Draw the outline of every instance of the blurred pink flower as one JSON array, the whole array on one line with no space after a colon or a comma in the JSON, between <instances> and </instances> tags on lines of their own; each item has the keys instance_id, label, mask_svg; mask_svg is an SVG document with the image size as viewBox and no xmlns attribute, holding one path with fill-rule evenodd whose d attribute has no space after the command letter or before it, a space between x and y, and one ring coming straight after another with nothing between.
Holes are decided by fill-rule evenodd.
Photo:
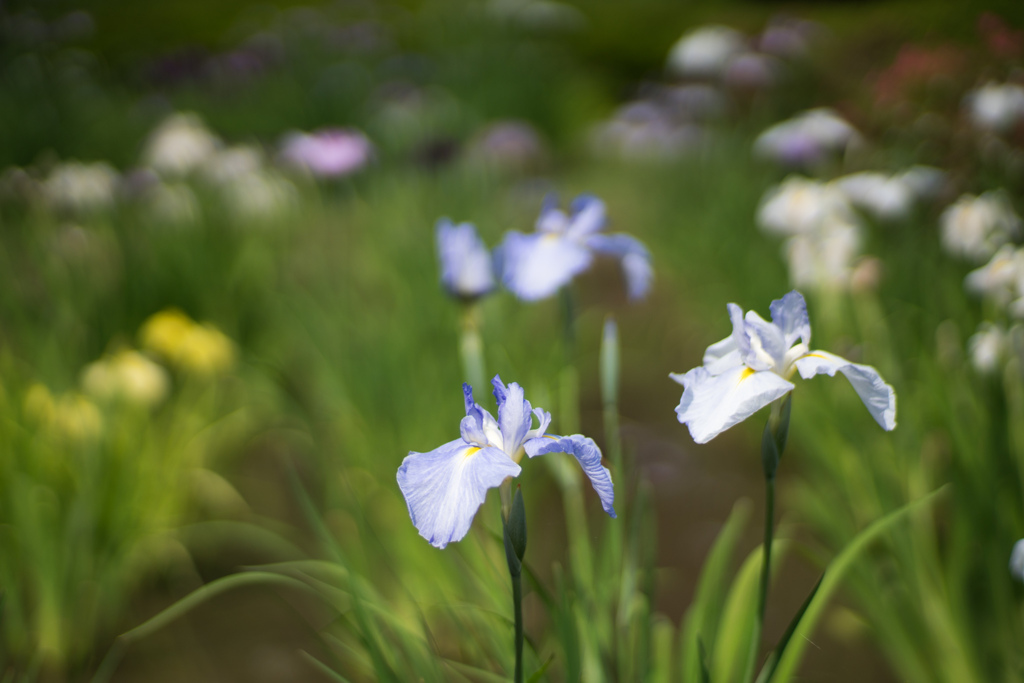
<instances>
[{"instance_id":1,"label":"blurred pink flower","mask_svg":"<svg viewBox=\"0 0 1024 683\"><path fill-rule=\"evenodd\" d=\"M324 177L334 177L346 175L357 171L368 163L373 153L373 146L367 137L355 129L323 129L310 134L298 132L287 135L282 144L281 156L287 163L306 169L315 176Z\"/></svg>"}]
</instances>

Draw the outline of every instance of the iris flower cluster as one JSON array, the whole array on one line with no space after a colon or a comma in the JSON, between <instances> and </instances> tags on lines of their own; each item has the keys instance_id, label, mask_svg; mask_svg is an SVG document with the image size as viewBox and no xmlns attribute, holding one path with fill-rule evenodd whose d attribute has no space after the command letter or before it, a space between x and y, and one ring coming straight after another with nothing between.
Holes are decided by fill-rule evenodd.
<instances>
[{"instance_id":1,"label":"iris flower cluster","mask_svg":"<svg viewBox=\"0 0 1024 683\"><path fill-rule=\"evenodd\" d=\"M541 300L552 295L593 264L596 255L608 255L619 259L625 275L628 295L631 300L643 299L651 286L652 273L650 253L638 239L623 233L608 234L603 232L607 222L605 203L594 196L581 195L572 202L568 213L559 209L551 196L544 203L533 233L509 232L493 257L470 223L455 225L448 219L441 219L437 225L437 243L442 272L442 284L451 295L462 300L473 300L491 292L498 278L515 296L527 301Z\"/></svg>"}]
</instances>

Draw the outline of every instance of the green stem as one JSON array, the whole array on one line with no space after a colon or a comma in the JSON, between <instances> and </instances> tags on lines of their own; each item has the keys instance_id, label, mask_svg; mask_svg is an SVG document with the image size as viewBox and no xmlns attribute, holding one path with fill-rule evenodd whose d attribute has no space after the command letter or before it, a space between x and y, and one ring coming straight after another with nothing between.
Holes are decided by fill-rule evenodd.
<instances>
[{"instance_id":1,"label":"green stem","mask_svg":"<svg viewBox=\"0 0 1024 683\"><path fill-rule=\"evenodd\" d=\"M480 311L476 302L464 304L460 321L461 331L459 347L463 373L464 381L469 383L477 392L483 392L485 387L485 367L483 353L483 344L480 332Z\"/></svg>"},{"instance_id":2,"label":"green stem","mask_svg":"<svg viewBox=\"0 0 1024 683\"><path fill-rule=\"evenodd\" d=\"M758 619L762 631L764 621L770 580L771 554L773 540L774 518L775 478L766 478L766 503L764 541L764 553L761 576L758 609Z\"/></svg>"},{"instance_id":3,"label":"green stem","mask_svg":"<svg viewBox=\"0 0 1024 683\"><path fill-rule=\"evenodd\" d=\"M521 574L512 574L513 597L514 607L515 651L515 666L514 679L515 683L522 683L523 679L523 668L522 659L524 637L523 633L522 600Z\"/></svg>"}]
</instances>

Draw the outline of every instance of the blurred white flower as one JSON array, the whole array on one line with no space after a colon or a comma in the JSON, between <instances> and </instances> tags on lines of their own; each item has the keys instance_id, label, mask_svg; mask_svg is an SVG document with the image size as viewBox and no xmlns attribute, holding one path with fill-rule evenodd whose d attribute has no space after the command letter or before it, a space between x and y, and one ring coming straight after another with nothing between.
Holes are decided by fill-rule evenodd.
<instances>
[{"instance_id":1,"label":"blurred white flower","mask_svg":"<svg viewBox=\"0 0 1024 683\"><path fill-rule=\"evenodd\" d=\"M890 176L876 172L859 172L839 178L835 182L851 203L879 220L890 221L906 218L913 207L916 198L914 188L900 176Z\"/></svg>"},{"instance_id":2,"label":"blurred white flower","mask_svg":"<svg viewBox=\"0 0 1024 683\"><path fill-rule=\"evenodd\" d=\"M827 220L817 231L792 236L783 247L788 266L791 284L796 287L832 290L846 290L851 286L854 263L860 254L861 244L860 227L856 224L839 219Z\"/></svg>"},{"instance_id":3,"label":"blurred white flower","mask_svg":"<svg viewBox=\"0 0 1024 683\"><path fill-rule=\"evenodd\" d=\"M229 211L237 220L256 223L272 220L280 216L298 203L298 194L294 185L278 173L268 170L258 170L237 177L222 186L222 196Z\"/></svg>"},{"instance_id":4,"label":"blurred white flower","mask_svg":"<svg viewBox=\"0 0 1024 683\"><path fill-rule=\"evenodd\" d=\"M201 171L204 178L214 184L222 184L230 182L238 178L263 169L264 161L262 152L257 146L243 145L236 145L223 149L217 150L203 161Z\"/></svg>"},{"instance_id":5,"label":"blurred white flower","mask_svg":"<svg viewBox=\"0 0 1024 683\"><path fill-rule=\"evenodd\" d=\"M846 197L837 186L798 176L791 176L782 183L766 192L758 209L757 222L765 233L788 236L812 232L831 222L854 222L854 216Z\"/></svg>"},{"instance_id":6,"label":"blurred white flower","mask_svg":"<svg viewBox=\"0 0 1024 683\"><path fill-rule=\"evenodd\" d=\"M723 26L705 26L687 33L674 44L669 53L667 63L668 70L675 74L687 77L706 78L717 78L723 76L729 63L733 58L746 50L746 41L744 35L731 28Z\"/></svg>"},{"instance_id":7,"label":"blurred white flower","mask_svg":"<svg viewBox=\"0 0 1024 683\"><path fill-rule=\"evenodd\" d=\"M991 374L1000 368L1009 346L1008 334L1002 326L985 321L980 324L976 333L968 339L968 352L971 364L979 372L983 374Z\"/></svg>"},{"instance_id":8,"label":"blurred white flower","mask_svg":"<svg viewBox=\"0 0 1024 683\"><path fill-rule=\"evenodd\" d=\"M914 165L902 173L895 176L908 186L918 199L933 199L941 193L946 182L946 173L940 169L923 165Z\"/></svg>"},{"instance_id":9,"label":"blurred white flower","mask_svg":"<svg viewBox=\"0 0 1024 683\"><path fill-rule=\"evenodd\" d=\"M860 145L861 136L851 125L832 110L825 107L807 111L797 116L772 126L761 133L755 141L754 150L757 155L788 166L811 166L819 164L834 155L840 154L850 147Z\"/></svg>"},{"instance_id":10,"label":"blurred white flower","mask_svg":"<svg viewBox=\"0 0 1024 683\"><path fill-rule=\"evenodd\" d=\"M58 208L75 211L89 211L108 207L114 203L119 177L113 167L104 162L85 163L74 161L70 161L54 167L42 185L43 193L49 203Z\"/></svg>"},{"instance_id":11,"label":"blurred white flower","mask_svg":"<svg viewBox=\"0 0 1024 683\"><path fill-rule=\"evenodd\" d=\"M965 288L971 293L990 300L1000 307L1007 306L1024 294L1024 251L1007 244L998 250L987 264L969 273L965 278Z\"/></svg>"},{"instance_id":12,"label":"blurred white flower","mask_svg":"<svg viewBox=\"0 0 1024 683\"><path fill-rule=\"evenodd\" d=\"M980 129L1003 133L1010 132L1024 117L1024 86L1013 84L999 84L990 82L971 92L965 97L964 103L972 123Z\"/></svg>"},{"instance_id":13,"label":"blurred white flower","mask_svg":"<svg viewBox=\"0 0 1024 683\"><path fill-rule=\"evenodd\" d=\"M952 255L975 262L980 262L994 254L999 247L1020 235L1021 229L1021 220L1014 211L1007 196L1001 192L987 192L979 196L965 194L944 211L940 219L941 239L943 247Z\"/></svg>"},{"instance_id":14,"label":"blurred white flower","mask_svg":"<svg viewBox=\"0 0 1024 683\"><path fill-rule=\"evenodd\" d=\"M306 170L318 177L336 177L350 174L364 167L372 158L373 146L367 137L355 129L325 129L310 134L298 132L291 133L286 136L281 147L281 156L286 163Z\"/></svg>"},{"instance_id":15,"label":"blurred white flower","mask_svg":"<svg viewBox=\"0 0 1024 683\"><path fill-rule=\"evenodd\" d=\"M1009 568L1012 576L1019 581L1024 581L1024 538L1016 542L1013 548L1009 564Z\"/></svg>"},{"instance_id":16,"label":"blurred white flower","mask_svg":"<svg viewBox=\"0 0 1024 683\"><path fill-rule=\"evenodd\" d=\"M193 113L176 113L166 118L151 134L144 149L142 159L144 164L165 175L185 175L195 170L214 154L221 146L220 140L207 129L199 116Z\"/></svg>"}]
</instances>

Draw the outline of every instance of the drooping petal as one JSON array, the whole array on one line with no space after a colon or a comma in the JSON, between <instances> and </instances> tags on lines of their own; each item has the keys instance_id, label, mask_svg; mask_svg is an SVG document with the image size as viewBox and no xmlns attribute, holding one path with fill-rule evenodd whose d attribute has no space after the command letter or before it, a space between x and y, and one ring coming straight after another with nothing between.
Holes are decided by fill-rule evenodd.
<instances>
[{"instance_id":1,"label":"drooping petal","mask_svg":"<svg viewBox=\"0 0 1024 683\"><path fill-rule=\"evenodd\" d=\"M742 421L761 408L780 398L793 389L794 385L771 371L755 371L745 366L739 366L713 377L703 366L695 368L684 375L682 381L685 389L679 405L676 409L679 422L687 425L695 442L705 443L730 427Z\"/></svg>"},{"instance_id":2,"label":"drooping petal","mask_svg":"<svg viewBox=\"0 0 1024 683\"><path fill-rule=\"evenodd\" d=\"M523 443L532 423L532 406L524 397L524 391L518 383L512 382L507 387L503 398L498 400L498 422L502 437L504 451L511 457L515 457L516 453ZM500 384L500 379L496 377L494 381ZM497 384L494 393L499 394Z\"/></svg>"},{"instance_id":3,"label":"drooping petal","mask_svg":"<svg viewBox=\"0 0 1024 683\"><path fill-rule=\"evenodd\" d=\"M569 240L556 233L536 233L527 235L513 231L507 234L501 249L502 277L505 286L521 299L530 301L542 299L552 295L591 265L594 256L584 245Z\"/></svg>"},{"instance_id":4,"label":"drooping petal","mask_svg":"<svg viewBox=\"0 0 1024 683\"><path fill-rule=\"evenodd\" d=\"M644 297L648 291L653 277L653 270L651 266L651 256L646 246L636 238L624 233L616 233L611 235L597 234L589 236L586 243L588 247L598 253L610 255L620 258L626 280L628 296L632 300L636 300Z\"/></svg>"},{"instance_id":5,"label":"drooping petal","mask_svg":"<svg viewBox=\"0 0 1024 683\"><path fill-rule=\"evenodd\" d=\"M893 387L884 382L874 367L852 363L834 354L815 350L794 361L801 376L806 379L822 373L834 376L837 371L842 372L848 379L873 417L883 429L890 431L896 427L896 397Z\"/></svg>"},{"instance_id":6,"label":"drooping petal","mask_svg":"<svg viewBox=\"0 0 1024 683\"><path fill-rule=\"evenodd\" d=\"M570 205L570 223L566 235L571 239L578 241L582 240L587 236L602 230L606 221L606 211L604 202L595 196L584 194L575 198Z\"/></svg>"},{"instance_id":7,"label":"drooping petal","mask_svg":"<svg viewBox=\"0 0 1024 683\"><path fill-rule=\"evenodd\" d=\"M458 541L466 535L476 512L485 499L487 490L499 486L505 478L518 476L522 469L498 448L478 448L458 439L427 453L409 453L398 470L397 480L406 502L412 522L422 536L437 548L444 548L449 542Z\"/></svg>"},{"instance_id":8,"label":"drooping petal","mask_svg":"<svg viewBox=\"0 0 1024 683\"><path fill-rule=\"evenodd\" d=\"M770 306L772 321L783 333L787 349L793 346L799 338L805 344L809 344L811 332L806 303L801 293L794 290L785 295L782 299L774 300Z\"/></svg>"},{"instance_id":9,"label":"drooping petal","mask_svg":"<svg viewBox=\"0 0 1024 683\"><path fill-rule=\"evenodd\" d=\"M481 447L485 447L488 443L488 439L487 435L484 431L482 422L477 415L469 414L464 417L460 423L460 432L462 439L468 443Z\"/></svg>"},{"instance_id":10,"label":"drooping petal","mask_svg":"<svg viewBox=\"0 0 1024 683\"><path fill-rule=\"evenodd\" d=\"M733 335L707 347L702 360L704 366L710 374L716 375L743 363Z\"/></svg>"},{"instance_id":11,"label":"drooping petal","mask_svg":"<svg viewBox=\"0 0 1024 683\"><path fill-rule=\"evenodd\" d=\"M613 486L609 470L601 465L602 455L600 450L592 439L578 434L564 437L549 436L526 441L526 451L531 458L547 453L558 452L570 453L577 459L598 495L601 501L603 509L612 517L617 517L613 507L614 497Z\"/></svg>"}]
</instances>

